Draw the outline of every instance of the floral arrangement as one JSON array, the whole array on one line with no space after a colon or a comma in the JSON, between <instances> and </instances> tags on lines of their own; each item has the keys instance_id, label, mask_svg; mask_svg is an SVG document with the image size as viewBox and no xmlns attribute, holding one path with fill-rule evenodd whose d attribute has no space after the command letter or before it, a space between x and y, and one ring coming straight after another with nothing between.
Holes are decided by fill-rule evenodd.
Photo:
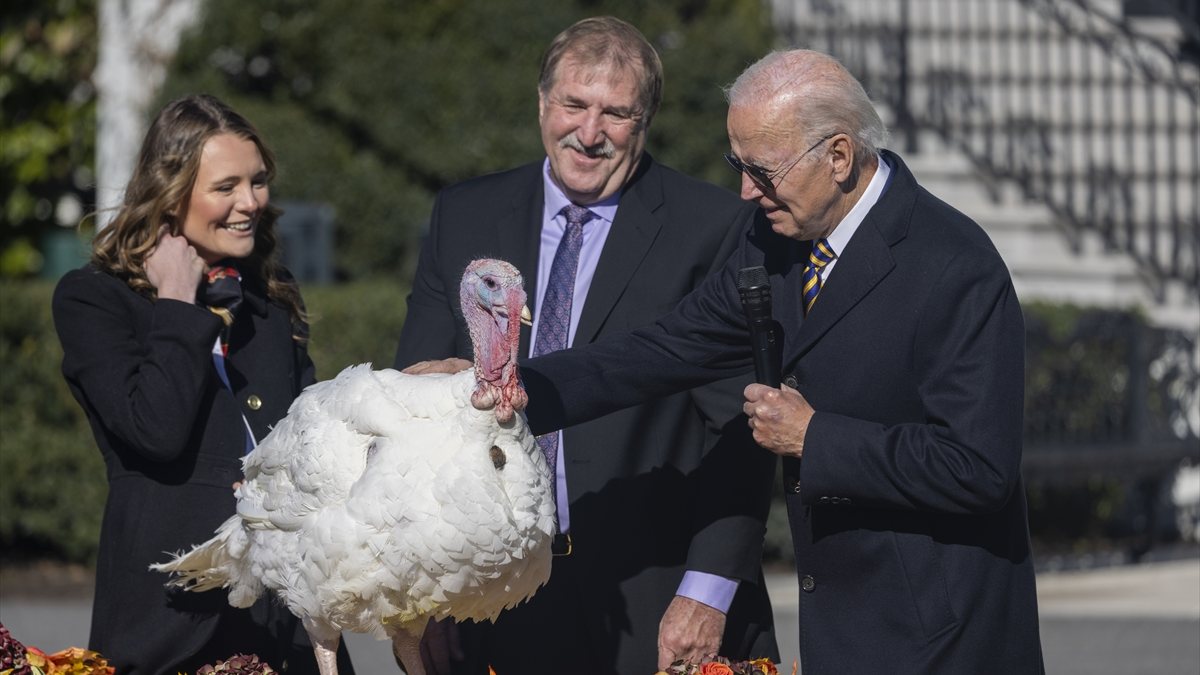
<instances>
[{"instance_id":1,"label":"floral arrangement","mask_svg":"<svg viewBox=\"0 0 1200 675\"><path fill-rule=\"evenodd\" d=\"M260 661L258 656L253 654L237 654L225 661L216 664L202 666L195 675L211 675L217 673L225 673L229 675L277 675L277 672L264 662Z\"/></svg>"},{"instance_id":2,"label":"floral arrangement","mask_svg":"<svg viewBox=\"0 0 1200 675\"><path fill-rule=\"evenodd\" d=\"M77 647L72 647L49 655L34 647L27 647L12 637L7 628L0 624L0 675L112 675L115 671L100 654Z\"/></svg>"},{"instance_id":3,"label":"floral arrangement","mask_svg":"<svg viewBox=\"0 0 1200 675\"><path fill-rule=\"evenodd\" d=\"M26 648L19 642L13 638L7 628L0 624L0 674L5 675L12 673L22 674L29 671L29 666Z\"/></svg>"},{"instance_id":4,"label":"floral arrangement","mask_svg":"<svg viewBox=\"0 0 1200 675\"><path fill-rule=\"evenodd\" d=\"M114 675L115 670L99 653L77 647L71 647L49 655L34 647L27 647L12 637L8 629L0 623L0 675ZM276 671L253 654L238 654L218 663L201 667L195 675L279 675Z\"/></svg>"},{"instance_id":5,"label":"floral arrangement","mask_svg":"<svg viewBox=\"0 0 1200 675\"><path fill-rule=\"evenodd\" d=\"M680 660L673 663L664 670L660 671L654 675L778 675L777 667L770 659L762 658L745 661L732 661L727 658L719 656L711 660L696 664ZM799 665L794 663L792 675L796 675Z\"/></svg>"}]
</instances>

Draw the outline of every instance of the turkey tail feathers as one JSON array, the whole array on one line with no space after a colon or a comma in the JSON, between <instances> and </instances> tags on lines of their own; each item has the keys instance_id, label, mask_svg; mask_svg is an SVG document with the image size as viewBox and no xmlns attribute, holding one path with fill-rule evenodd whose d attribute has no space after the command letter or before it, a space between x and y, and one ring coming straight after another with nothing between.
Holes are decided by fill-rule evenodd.
<instances>
[{"instance_id":1,"label":"turkey tail feathers","mask_svg":"<svg viewBox=\"0 0 1200 675\"><path fill-rule=\"evenodd\" d=\"M169 562L149 565L151 570L171 574L172 578L166 585L197 592L229 588L229 603L233 606L243 608L251 606L263 591L262 584L245 570L240 569L249 563L243 558L249 543L240 518L235 515L224 522L218 529L214 537L184 553L177 554Z\"/></svg>"}]
</instances>

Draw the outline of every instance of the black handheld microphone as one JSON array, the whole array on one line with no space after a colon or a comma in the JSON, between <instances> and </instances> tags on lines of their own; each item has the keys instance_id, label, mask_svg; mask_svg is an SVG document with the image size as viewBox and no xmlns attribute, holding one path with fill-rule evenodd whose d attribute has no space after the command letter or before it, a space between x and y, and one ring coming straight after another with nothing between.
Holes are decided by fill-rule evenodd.
<instances>
[{"instance_id":1,"label":"black handheld microphone","mask_svg":"<svg viewBox=\"0 0 1200 675\"><path fill-rule=\"evenodd\" d=\"M736 283L745 315L747 319L757 382L776 388L781 385L781 345L777 337L772 313L769 278L764 267L757 266L739 269Z\"/></svg>"}]
</instances>

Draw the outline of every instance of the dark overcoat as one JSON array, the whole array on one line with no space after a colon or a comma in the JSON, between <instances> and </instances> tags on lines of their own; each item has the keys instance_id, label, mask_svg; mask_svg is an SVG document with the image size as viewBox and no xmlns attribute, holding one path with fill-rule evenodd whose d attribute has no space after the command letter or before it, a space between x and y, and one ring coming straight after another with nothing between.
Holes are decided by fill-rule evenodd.
<instances>
[{"instance_id":1,"label":"dark overcoat","mask_svg":"<svg viewBox=\"0 0 1200 675\"><path fill-rule=\"evenodd\" d=\"M530 398L529 421L537 433L749 367L751 355L735 280L740 269L761 264L769 272L775 317L782 329L785 382L799 390L815 409L805 440L803 457L782 462L800 588L800 645L804 675L1014 673L1043 673L1033 568L1021 476L1024 340L1022 314L1006 266L979 226L919 186L898 155L883 152L892 172L889 185L843 250L810 315L802 312L801 274L812 244L783 238L762 221L749 230L733 256L673 313L629 338L538 358L522 366Z\"/></svg>"}]
</instances>

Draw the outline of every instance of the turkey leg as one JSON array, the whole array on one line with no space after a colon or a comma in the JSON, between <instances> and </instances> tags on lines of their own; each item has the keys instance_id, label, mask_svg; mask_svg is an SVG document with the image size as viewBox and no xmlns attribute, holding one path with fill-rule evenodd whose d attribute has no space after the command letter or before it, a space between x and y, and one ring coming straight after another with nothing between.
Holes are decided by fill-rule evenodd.
<instances>
[{"instance_id":1,"label":"turkey leg","mask_svg":"<svg viewBox=\"0 0 1200 675\"><path fill-rule=\"evenodd\" d=\"M420 642L426 626L422 624L419 632L415 634L403 629L397 630L392 636L392 645L393 653L408 675L427 675L420 651Z\"/></svg>"},{"instance_id":2,"label":"turkey leg","mask_svg":"<svg viewBox=\"0 0 1200 675\"><path fill-rule=\"evenodd\" d=\"M338 675L337 660L337 652L341 638L340 633L335 633L331 639L322 639L318 638L310 632L309 634L320 675Z\"/></svg>"}]
</instances>

